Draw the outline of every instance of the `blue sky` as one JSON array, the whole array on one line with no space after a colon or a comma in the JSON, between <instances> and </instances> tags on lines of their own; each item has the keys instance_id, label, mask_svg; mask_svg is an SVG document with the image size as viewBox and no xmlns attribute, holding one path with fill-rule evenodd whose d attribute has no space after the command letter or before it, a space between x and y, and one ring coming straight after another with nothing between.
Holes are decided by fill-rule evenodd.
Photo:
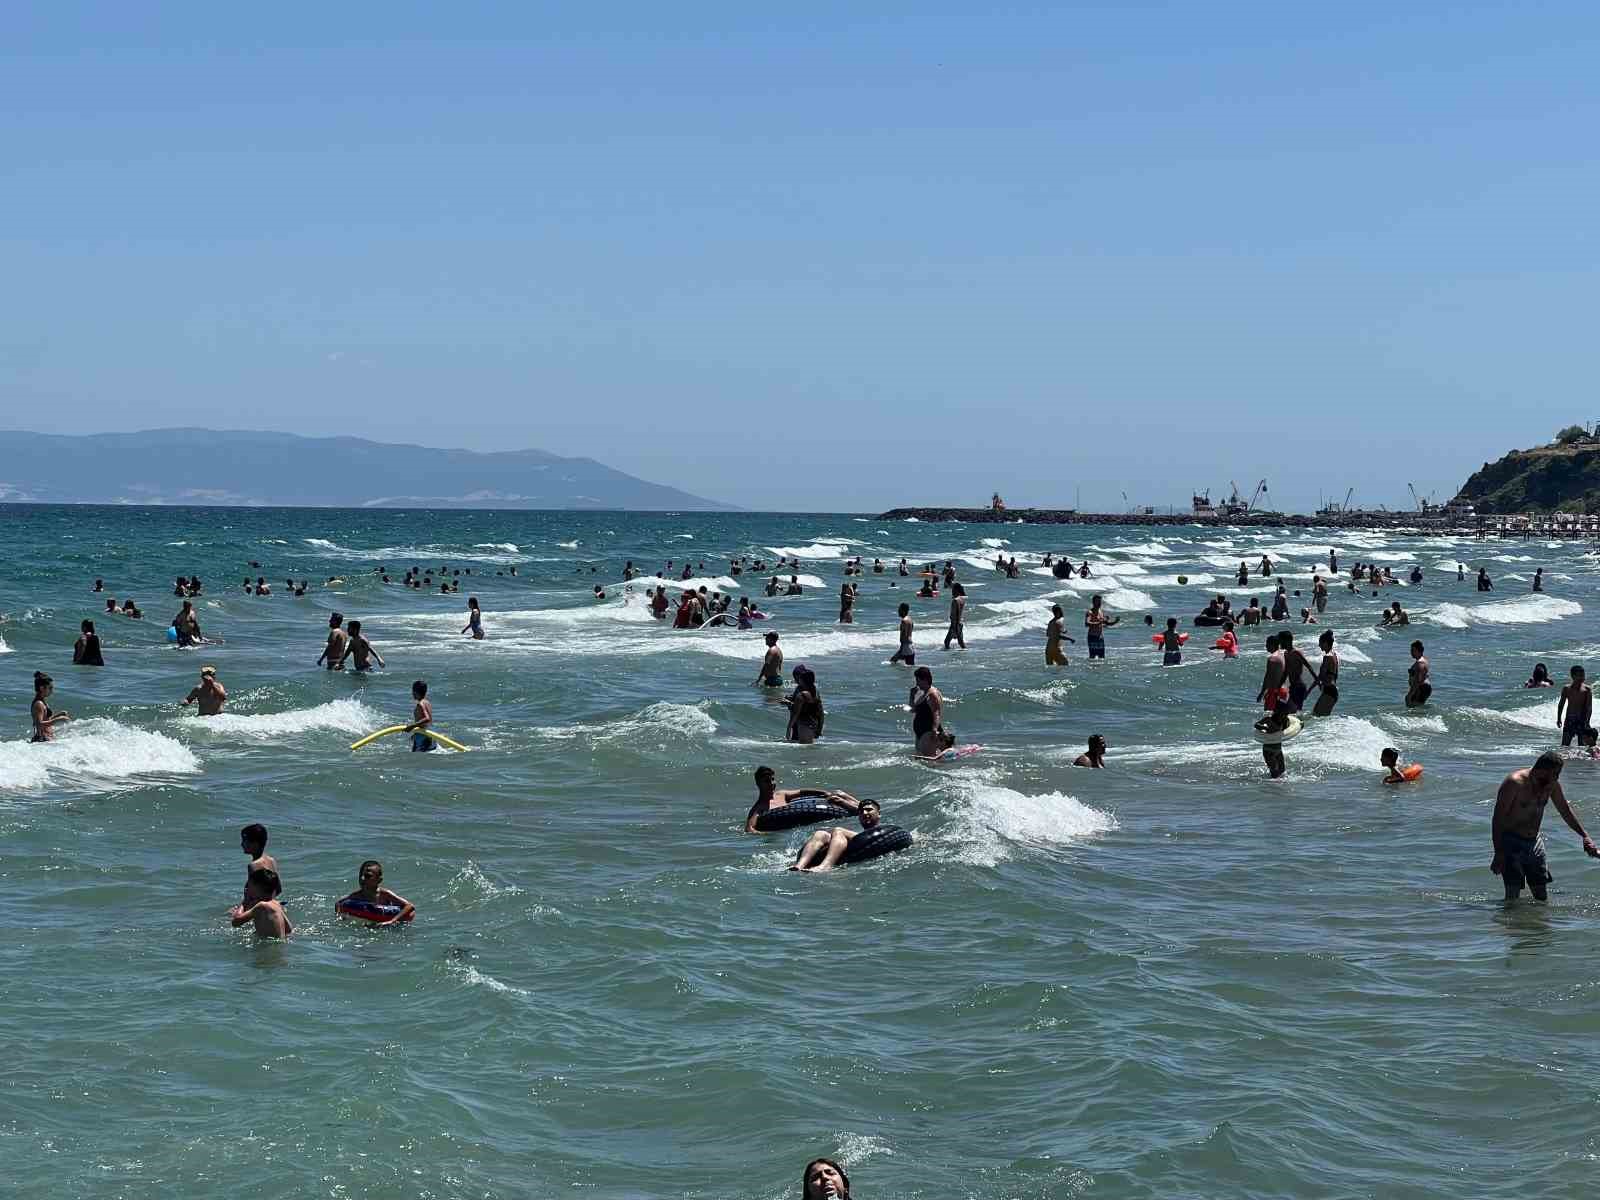
<instances>
[{"instance_id":1,"label":"blue sky","mask_svg":"<svg viewBox=\"0 0 1600 1200\"><path fill-rule=\"evenodd\" d=\"M1190 488L1268 478L1277 505L1305 509L1354 485L1358 503L1404 504L1408 480L1444 499L1484 460L1594 417L1600 7L1585 5L812 5L781 12L757 5L536 5L34 6L12 10L1 46L0 425L58 433L194 424L588 455L640 475L754 508L869 509L900 503L982 503L996 487L1014 504L1186 503Z\"/></svg>"}]
</instances>

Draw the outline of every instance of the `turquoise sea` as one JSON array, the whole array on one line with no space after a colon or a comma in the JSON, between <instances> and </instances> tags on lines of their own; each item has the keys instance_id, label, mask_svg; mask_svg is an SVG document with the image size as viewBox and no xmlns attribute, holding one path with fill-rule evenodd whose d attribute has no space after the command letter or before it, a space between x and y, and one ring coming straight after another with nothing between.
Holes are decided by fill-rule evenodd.
<instances>
[{"instance_id":1,"label":"turquoise sea","mask_svg":"<svg viewBox=\"0 0 1600 1200\"><path fill-rule=\"evenodd\" d=\"M835 515L478 512L0 507L0 892L0 1194L34 1197L795 1197L807 1158L843 1159L857 1198L1588 1196L1600 1143L1600 871L1550 812L1551 905L1505 905L1490 863L1489 810L1498 780L1556 742L1555 694L1522 689L1536 659L1557 674L1600 657L1599 563L1589 546L1320 531L931 525ZM1287 746L1288 776L1269 782L1249 731L1264 653L1259 632L1227 663L1198 632L1181 667L1163 669L1142 617L1192 616L1211 592L1270 600L1270 584L1237 589L1232 571L1268 552L1299 588L1330 549L1427 578L1376 597L1335 589L1326 617L1345 656L1340 707ZM725 588L729 556L799 554L806 593L771 602L787 660L814 667L829 717L821 743L784 745L784 710L753 686L763 632L664 629L618 586L625 559L655 573L668 559ZM908 853L821 877L784 871L804 831L760 838L740 832L761 762L788 786L837 785L874 798L918 839ZM988 749L949 768L911 761L906 668L886 665L904 597L960 738ZM969 650L940 652L947 599L916 601L895 575L864 575L853 627L835 624L845 557L956 561L970 596ZM244 874L238 828L266 822L296 935L274 944L228 927ZM1092 590L1125 616L1104 663L1044 667L1041 632L1057 596L1076 635ZM368 856L420 911L408 928L354 927L331 914ZM395 738L352 754L358 734L406 719L412 679L429 680L438 725L473 752L413 755ZM315 667L331 609L362 620L389 668L366 678ZM225 644L182 651L164 641L176 574L202 576L201 623ZM31 673L46 670L73 721L52 745L26 744ZM375 567L471 567L457 596L424 595L379 581ZM1422 713L1401 707L1410 638L1426 641L1437 691ZM178 707L202 663L215 663L232 699L218 719ZM1572 761L1563 779L1579 815L1600 827L1600 762ZM1376 759L1388 743L1427 767L1419 784L1385 789ZM82 618L97 620L108 665L72 667L70 648ZM1065 583L1034 570L1047 549L1090 561L1096 578ZM1069 766L1094 731L1112 746L1105 772ZM1379 609L1397 597L1413 616L1407 631L1375 629ZM481 598L487 640L462 639L467 595ZM144 621L99 616L106 596L137 599ZM987 566L998 547L1026 568L1012 581ZM272 580L275 596L244 595L245 575ZM1481 563L1498 585L1484 596L1470 582Z\"/></svg>"}]
</instances>

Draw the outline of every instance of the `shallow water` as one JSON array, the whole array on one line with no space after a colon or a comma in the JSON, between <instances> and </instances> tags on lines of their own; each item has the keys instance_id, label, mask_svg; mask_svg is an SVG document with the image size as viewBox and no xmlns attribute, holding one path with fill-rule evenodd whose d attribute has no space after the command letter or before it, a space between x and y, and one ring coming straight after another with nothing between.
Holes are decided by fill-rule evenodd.
<instances>
[{"instance_id":1,"label":"shallow water","mask_svg":"<svg viewBox=\"0 0 1600 1200\"><path fill-rule=\"evenodd\" d=\"M1554 693L1521 689L1535 658L1557 673L1600 650L1595 561L1582 547L1274 530L974 528L841 517L8 508L0 525L0 701L15 719L0 756L0 1032L0 1162L18 1195L212 1197L250 1178L280 1197L791 1196L808 1156L843 1157L858 1197L1583 1195L1593 1167L1600 892L1574 837L1549 816L1553 904L1504 907L1489 863L1488 807L1499 778L1554 743ZM1216 660L1199 630L1181 668L1163 670L1142 619L1197 612L1209 590L1270 599L1271 586L1235 589L1231 569L1268 551L1301 588L1332 543L1341 556L1428 570L1424 585L1333 599L1326 619L1346 648L1340 708L1288 746L1289 778L1268 782L1248 732L1263 656L1256 636L1236 663ZM788 660L815 666L828 711L827 738L811 748L782 745L783 710L754 687L760 633L668 631L616 596L621 564L692 560L726 585L729 554L797 551L821 586L771 604ZM947 770L910 762L905 668L891 666L897 577L865 575L853 628L834 624L844 556L957 560L970 590L969 652L939 652L947 601L909 601L959 738L989 749ZM738 832L762 761L788 785L829 784L874 797L919 839L908 854L821 878L783 871L803 833L755 839ZM237 828L268 823L296 936L273 945L227 928L243 875ZM1041 630L1058 595L1075 630L1095 588L1127 615L1104 664L1044 668ZM410 928L355 929L330 914L368 856L421 911ZM429 679L439 726L475 752L413 756L394 738L352 755L356 735L406 718L412 678ZM314 668L331 608L364 620L389 669L364 678ZM178 571L206 579L201 621L226 644L179 652L161 637ZM58 680L53 704L78 718L53 746L25 744L29 676L40 667ZM1047 549L1091 560L1097 580L1005 579L984 568L997 548L1034 567ZM422 595L378 582L374 565L472 567L459 596ZM225 717L203 720L177 707L202 662L214 662L232 697ZM1420 714L1400 706L1410 638L1427 642L1437 694ZM1388 743L1427 766L1419 785L1380 787L1377 754ZM73 668L69 648L82 617L98 620L108 667ZM143 622L98 617L93 577L145 608ZM1600 762L1569 767L1567 792L1590 823ZM1068 766L1094 730L1111 740L1109 771ZM1441 566L1488 564L1501 589L1484 598ZM487 641L460 639L467 593L483 600ZM1378 632L1376 613L1396 597L1413 613L1410 630ZM239 592L245 572L274 581L270 599ZM305 599L283 594L289 574L317 585ZM1550 595L1530 597L1526 580L1542 564Z\"/></svg>"}]
</instances>

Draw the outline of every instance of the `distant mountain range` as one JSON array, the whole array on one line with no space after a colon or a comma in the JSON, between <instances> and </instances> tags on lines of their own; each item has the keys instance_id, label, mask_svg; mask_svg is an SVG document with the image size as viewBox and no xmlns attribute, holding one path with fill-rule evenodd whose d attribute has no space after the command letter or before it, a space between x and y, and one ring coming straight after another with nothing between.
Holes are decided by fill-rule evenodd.
<instances>
[{"instance_id":1,"label":"distant mountain range","mask_svg":"<svg viewBox=\"0 0 1600 1200\"><path fill-rule=\"evenodd\" d=\"M630 476L588 458L565 458L537 450L486 453L381 443L350 437L314 438L282 433L193 429L72 436L0 431L0 502L526 509L732 510L732 506Z\"/></svg>"}]
</instances>

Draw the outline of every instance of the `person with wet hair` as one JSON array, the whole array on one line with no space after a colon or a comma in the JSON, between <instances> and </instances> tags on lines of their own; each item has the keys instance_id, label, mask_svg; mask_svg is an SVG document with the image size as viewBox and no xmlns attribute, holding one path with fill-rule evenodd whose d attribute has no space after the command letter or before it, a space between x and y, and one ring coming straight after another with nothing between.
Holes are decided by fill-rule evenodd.
<instances>
[{"instance_id":1,"label":"person with wet hair","mask_svg":"<svg viewBox=\"0 0 1600 1200\"><path fill-rule=\"evenodd\" d=\"M34 743L48 742L53 739L56 725L65 723L71 719L66 712L55 713L46 702L53 691L53 678L42 672L36 671L33 678L34 686L34 695L31 705L32 734L30 741Z\"/></svg>"},{"instance_id":2,"label":"person with wet hair","mask_svg":"<svg viewBox=\"0 0 1600 1200\"><path fill-rule=\"evenodd\" d=\"M105 666L100 641L95 631L94 621L85 619L81 623L81 633L74 646L73 655L73 664L78 665Z\"/></svg>"},{"instance_id":3,"label":"person with wet hair","mask_svg":"<svg viewBox=\"0 0 1600 1200\"><path fill-rule=\"evenodd\" d=\"M842 1166L830 1158L822 1157L807 1163L802 1175L802 1187L801 1200L851 1200L849 1179Z\"/></svg>"},{"instance_id":4,"label":"person with wet hair","mask_svg":"<svg viewBox=\"0 0 1600 1200\"><path fill-rule=\"evenodd\" d=\"M1600 852L1569 805L1559 782L1564 762L1559 752L1545 751L1531 767L1507 774L1497 793L1491 824L1493 855L1490 870L1501 877L1506 901L1516 900L1525 886L1540 903L1548 899L1547 888L1553 877L1548 870L1546 850L1540 827L1547 803L1553 803L1567 826L1580 837L1583 850L1590 858L1600 858Z\"/></svg>"}]
</instances>

